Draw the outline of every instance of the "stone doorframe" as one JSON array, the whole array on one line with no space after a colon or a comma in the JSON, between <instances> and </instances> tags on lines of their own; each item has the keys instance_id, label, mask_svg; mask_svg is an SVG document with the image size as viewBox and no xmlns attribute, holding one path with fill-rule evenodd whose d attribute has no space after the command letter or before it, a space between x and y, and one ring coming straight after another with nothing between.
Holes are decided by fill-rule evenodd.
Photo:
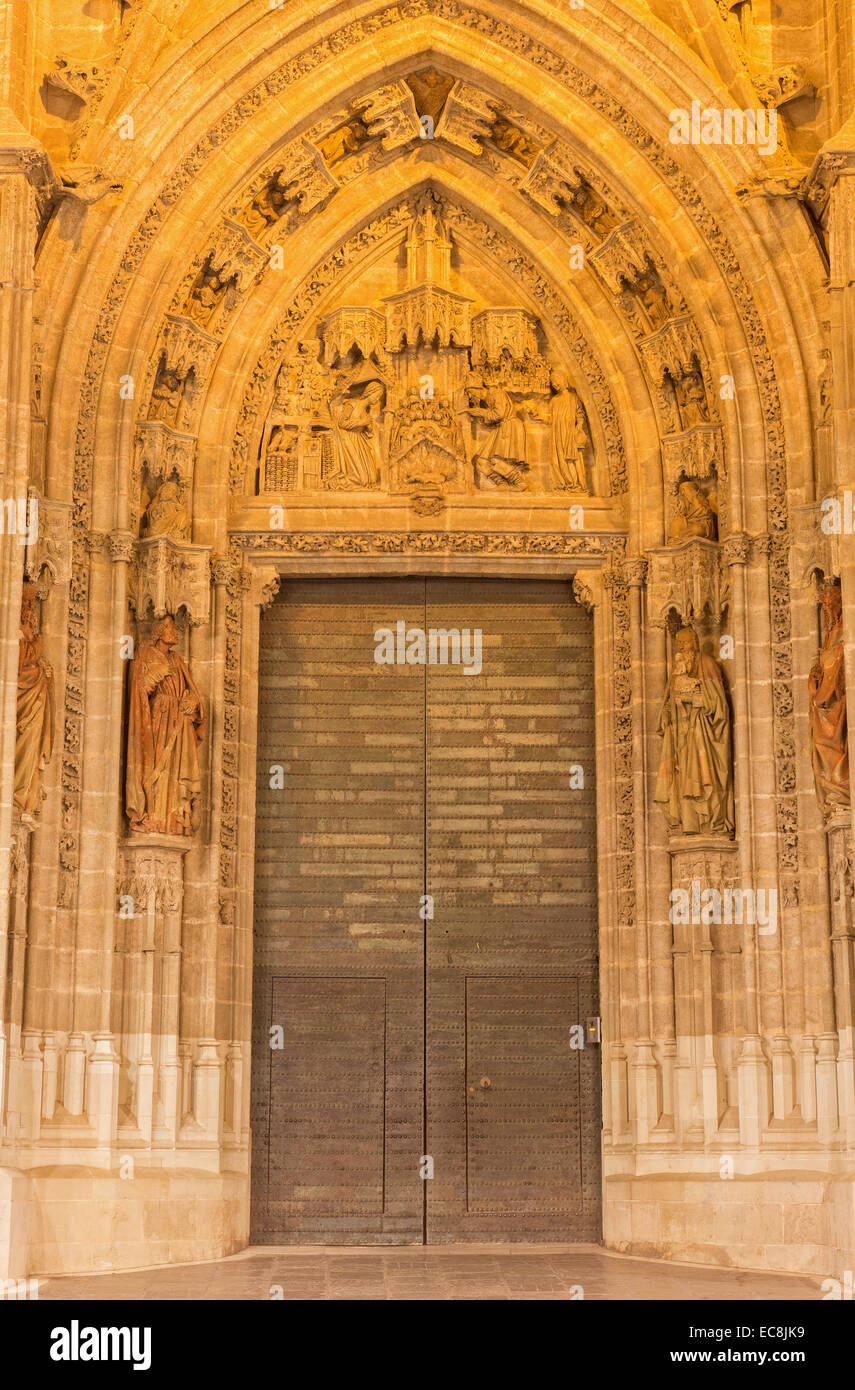
<instances>
[{"instance_id":1,"label":"stone doorframe","mask_svg":"<svg viewBox=\"0 0 855 1390\"><path fill-rule=\"evenodd\" d=\"M233 534L228 563L213 567L220 582L214 605L214 622L226 630L225 689L220 826L220 917L234 932L235 987L234 1034L240 1052L247 1048L252 1026L252 949L258 672L261 612L275 598L281 578L433 576L566 579L594 619L595 722L600 1002L603 1024L603 1139L630 1135L630 1108L654 1126L659 1113L655 1061L644 1067L644 1050L627 1046L636 1035L620 993L621 972L636 980L646 975L650 949L645 916L646 892L636 896L636 871L651 857L645 843L643 784L646 775L642 748L631 732L645 698L656 700L662 692L642 689L644 679L660 684L664 667L664 633L659 634L661 650L647 653L648 676L641 666L641 590L645 562L625 560L625 537L619 534L542 536L514 533L479 537L413 532L407 533L312 537ZM231 1102L241 1114L241 1131L249 1138L249 1054L245 1051L241 1070L246 1080ZM670 1031L656 1038L674 1053L673 1006ZM662 867L671 880L666 852Z\"/></svg>"}]
</instances>

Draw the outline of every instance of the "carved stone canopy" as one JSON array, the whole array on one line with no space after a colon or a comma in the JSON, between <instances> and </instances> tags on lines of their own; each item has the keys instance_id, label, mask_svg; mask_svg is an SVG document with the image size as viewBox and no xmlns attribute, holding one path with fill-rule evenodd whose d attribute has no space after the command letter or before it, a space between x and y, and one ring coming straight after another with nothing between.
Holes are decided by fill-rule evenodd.
<instances>
[{"instance_id":1,"label":"carved stone canopy","mask_svg":"<svg viewBox=\"0 0 855 1390\"><path fill-rule=\"evenodd\" d=\"M686 625L707 615L713 623L718 623L727 604L726 586L722 582L718 543L693 537L678 546L670 546L650 551L647 594L649 620L652 626L666 627L673 613Z\"/></svg>"},{"instance_id":2,"label":"carved stone canopy","mask_svg":"<svg viewBox=\"0 0 855 1390\"><path fill-rule=\"evenodd\" d=\"M129 600L138 620L152 617L177 616L182 608L192 626L204 625L210 619L210 564L211 548L180 542L162 536L137 542L136 557L129 578Z\"/></svg>"}]
</instances>

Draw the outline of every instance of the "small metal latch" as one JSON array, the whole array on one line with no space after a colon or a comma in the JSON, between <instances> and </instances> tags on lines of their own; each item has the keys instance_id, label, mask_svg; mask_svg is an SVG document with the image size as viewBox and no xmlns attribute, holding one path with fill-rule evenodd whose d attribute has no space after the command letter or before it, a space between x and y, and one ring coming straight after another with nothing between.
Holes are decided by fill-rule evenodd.
<instances>
[{"instance_id":1,"label":"small metal latch","mask_svg":"<svg viewBox=\"0 0 855 1390\"><path fill-rule=\"evenodd\" d=\"M588 1043L593 1044L600 1044L601 1040L601 1020L599 1016L589 1017L586 1021L586 1034Z\"/></svg>"}]
</instances>

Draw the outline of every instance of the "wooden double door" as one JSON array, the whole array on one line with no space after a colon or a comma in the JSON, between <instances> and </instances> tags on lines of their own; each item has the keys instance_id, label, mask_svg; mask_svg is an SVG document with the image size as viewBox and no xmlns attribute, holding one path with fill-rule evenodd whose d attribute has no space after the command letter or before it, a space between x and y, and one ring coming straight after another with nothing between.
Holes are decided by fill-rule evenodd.
<instances>
[{"instance_id":1,"label":"wooden double door","mask_svg":"<svg viewBox=\"0 0 855 1390\"><path fill-rule=\"evenodd\" d=\"M589 1023L597 1014L593 647L592 623L565 582L410 579L285 581L261 622L256 830L252 1117L252 1241L262 1243L401 1243L461 1240L593 1240L600 1236L600 1066Z\"/></svg>"}]
</instances>

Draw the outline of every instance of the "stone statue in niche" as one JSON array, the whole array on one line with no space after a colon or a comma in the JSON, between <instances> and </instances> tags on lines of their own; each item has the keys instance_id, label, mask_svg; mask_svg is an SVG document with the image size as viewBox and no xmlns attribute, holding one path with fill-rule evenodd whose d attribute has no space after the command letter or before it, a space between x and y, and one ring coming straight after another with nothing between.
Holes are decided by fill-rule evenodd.
<instances>
[{"instance_id":1,"label":"stone statue in niche","mask_svg":"<svg viewBox=\"0 0 855 1390\"><path fill-rule=\"evenodd\" d=\"M697 634L692 627L683 627L676 633L675 652L657 729L663 739L662 756L653 799L661 804L670 830L677 834L700 834L733 837L735 825L731 744L731 716L722 674L717 662L700 650Z\"/></svg>"},{"instance_id":2,"label":"stone statue in niche","mask_svg":"<svg viewBox=\"0 0 855 1390\"><path fill-rule=\"evenodd\" d=\"M646 268L631 280L621 276L621 285L624 296L630 296L638 301L652 330L662 326L673 313L668 292L657 269L648 256L646 260Z\"/></svg>"},{"instance_id":3,"label":"stone statue in niche","mask_svg":"<svg viewBox=\"0 0 855 1390\"><path fill-rule=\"evenodd\" d=\"M379 485L381 462L379 409L385 390L381 382L374 380L368 382L360 396L353 397L341 392L335 395L328 404L331 423L332 467L325 484L335 490L373 489Z\"/></svg>"},{"instance_id":4,"label":"stone statue in niche","mask_svg":"<svg viewBox=\"0 0 855 1390\"><path fill-rule=\"evenodd\" d=\"M835 583L825 585L820 596L823 621L823 639L819 657L809 673L810 744L816 791L823 813L850 807L847 710L846 703L841 591Z\"/></svg>"},{"instance_id":5,"label":"stone statue in niche","mask_svg":"<svg viewBox=\"0 0 855 1390\"><path fill-rule=\"evenodd\" d=\"M252 237L257 239L263 236L271 225L282 216L290 199L288 194L279 182L280 170L258 193L243 214L243 222Z\"/></svg>"},{"instance_id":6,"label":"stone statue in niche","mask_svg":"<svg viewBox=\"0 0 855 1390\"><path fill-rule=\"evenodd\" d=\"M165 357L161 356L152 390L149 414L149 418L162 421L180 429L184 423L184 417L193 382L194 372L192 366L183 376L179 369L168 366Z\"/></svg>"},{"instance_id":7,"label":"stone statue in niche","mask_svg":"<svg viewBox=\"0 0 855 1390\"><path fill-rule=\"evenodd\" d=\"M553 486L559 490L587 493L584 451L590 441L584 409L566 374L556 367L550 372L550 382L553 392L550 402L550 455Z\"/></svg>"},{"instance_id":8,"label":"stone statue in niche","mask_svg":"<svg viewBox=\"0 0 855 1390\"><path fill-rule=\"evenodd\" d=\"M470 404L467 411L470 417L481 420L491 431L483 446L475 446L474 461L476 480L480 488L504 485L524 489L526 485L524 475L528 469L525 426L509 393L502 386L491 386L478 395L478 404Z\"/></svg>"},{"instance_id":9,"label":"stone statue in niche","mask_svg":"<svg viewBox=\"0 0 855 1390\"><path fill-rule=\"evenodd\" d=\"M34 584L25 583L23 587L20 625L21 629L18 671L14 786L13 800L25 823L33 824L42 799L41 776L50 759L52 751L54 714L54 682L52 669L42 656L42 640L39 630L38 601Z\"/></svg>"},{"instance_id":10,"label":"stone statue in niche","mask_svg":"<svg viewBox=\"0 0 855 1390\"><path fill-rule=\"evenodd\" d=\"M159 484L150 500L144 503L140 534L142 538L147 539L159 536L168 536L176 540L186 540L189 533L190 521L185 498L185 489L176 478L170 477Z\"/></svg>"},{"instance_id":11,"label":"stone statue in niche","mask_svg":"<svg viewBox=\"0 0 855 1390\"><path fill-rule=\"evenodd\" d=\"M226 277L212 268L210 255L202 267L191 291L186 310L187 314L202 327L212 331L222 310L229 308L234 303L237 278L236 274Z\"/></svg>"},{"instance_id":12,"label":"stone statue in niche","mask_svg":"<svg viewBox=\"0 0 855 1390\"><path fill-rule=\"evenodd\" d=\"M569 207L598 238L603 239L620 225L620 221L610 210L606 203L582 174L576 169L578 183L569 190L567 201Z\"/></svg>"},{"instance_id":13,"label":"stone statue in niche","mask_svg":"<svg viewBox=\"0 0 855 1390\"><path fill-rule=\"evenodd\" d=\"M129 714L125 805L132 832L189 835L198 828L201 785L197 748L204 732L205 719L200 694L186 665L174 650L179 640L173 618L167 615L156 627L151 639L141 645L131 664L129 675Z\"/></svg>"},{"instance_id":14,"label":"stone statue in niche","mask_svg":"<svg viewBox=\"0 0 855 1390\"><path fill-rule=\"evenodd\" d=\"M709 411L706 398L706 392L702 374L697 364L694 360L691 368L676 379L674 383L682 427L684 430L695 424L709 422Z\"/></svg>"},{"instance_id":15,"label":"stone statue in niche","mask_svg":"<svg viewBox=\"0 0 855 1390\"><path fill-rule=\"evenodd\" d=\"M677 543L693 538L713 540L717 539L717 517L711 501L695 479L690 478L681 480L678 486L676 508L668 533L668 543Z\"/></svg>"}]
</instances>

